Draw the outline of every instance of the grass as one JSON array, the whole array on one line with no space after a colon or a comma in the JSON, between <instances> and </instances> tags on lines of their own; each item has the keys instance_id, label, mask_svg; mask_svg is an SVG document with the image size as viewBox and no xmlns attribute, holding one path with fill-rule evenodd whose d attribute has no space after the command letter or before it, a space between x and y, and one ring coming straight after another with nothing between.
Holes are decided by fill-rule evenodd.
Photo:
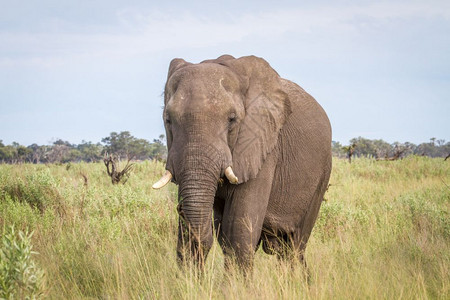
<instances>
[{"instance_id":1,"label":"grass","mask_svg":"<svg viewBox=\"0 0 450 300\"><path fill-rule=\"evenodd\" d=\"M450 194L450 164L442 160L423 157L409 157L400 161L376 161L369 159L356 159L350 164L344 160L334 159L331 183L307 248L306 255L311 275L309 284L300 266L292 266L260 251L256 254L254 275L246 281L238 271L225 273L221 248L215 242L208 258L204 275L199 277L194 268L181 269L177 266L175 251L177 235L176 188L173 184L157 192L150 187L163 173L163 164L154 162L137 163L126 185L111 185L103 164L37 165L0 165L0 234L11 239L11 224L17 231L34 232L28 236L34 251L31 264L43 272L37 295L57 299L117 298L172 299L392 299L450 299L450 220L449 216Z\"/></svg>"}]
</instances>

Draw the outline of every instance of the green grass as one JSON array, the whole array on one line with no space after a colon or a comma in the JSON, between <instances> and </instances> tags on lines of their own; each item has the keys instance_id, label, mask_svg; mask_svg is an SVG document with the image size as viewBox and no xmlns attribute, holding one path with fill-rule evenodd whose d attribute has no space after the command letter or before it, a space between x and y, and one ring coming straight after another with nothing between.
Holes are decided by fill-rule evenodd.
<instances>
[{"instance_id":1,"label":"green grass","mask_svg":"<svg viewBox=\"0 0 450 300\"><path fill-rule=\"evenodd\" d=\"M0 165L0 235L11 238L10 225L14 225L17 231L34 232L30 239L34 252L31 263L44 272L37 294L54 299L118 298L171 299L330 299L450 299L450 273L450 162L423 157L409 157L400 161L376 161L368 159L355 159L350 166L346 160L334 160L331 183L307 248L306 255L310 271L310 282L305 278L303 267L290 265L260 251L256 254L254 275L245 280L239 272L225 273L221 248L215 242L208 258L205 274L199 277L194 268L181 269L177 266L175 250L177 235L176 188L173 184L157 192L150 188L163 172L163 164L154 162L137 163L126 185L111 185L103 164L39 165Z\"/></svg>"}]
</instances>

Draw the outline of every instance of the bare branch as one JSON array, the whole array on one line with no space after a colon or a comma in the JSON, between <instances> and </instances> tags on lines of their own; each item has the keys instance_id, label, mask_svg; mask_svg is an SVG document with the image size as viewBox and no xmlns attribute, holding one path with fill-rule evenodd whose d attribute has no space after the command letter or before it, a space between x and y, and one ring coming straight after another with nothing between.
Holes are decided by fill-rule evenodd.
<instances>
[{"instance_id":1,"label":"bare branch","mask_svg":"<svg viewBox=\"0 0 450 300\"><path fill-rule=\"evenodd\" d=\"M106 152L104 159L104 163L107 169L107 173L111 178L113 184L117 184L122 181L122 184L126 183L130 175L130 173L134 164L135 163L130 163L132 158L128 158L127 164L126 165L122 171L118 171L119 159L111 154L109 156Z\"/></svg>"}]
</instances>

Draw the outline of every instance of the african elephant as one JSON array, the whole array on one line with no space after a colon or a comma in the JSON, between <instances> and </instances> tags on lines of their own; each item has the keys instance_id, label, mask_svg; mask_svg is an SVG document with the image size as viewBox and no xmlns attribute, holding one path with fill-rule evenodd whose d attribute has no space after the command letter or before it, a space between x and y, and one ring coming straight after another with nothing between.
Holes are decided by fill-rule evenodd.
<instances>
[{"instance_id":1,"label":"african elephant","mask_svg":"<svg viewBox=\"0 0 450 300\"><path fill-rule=\"evenodd\" d=\"M179 197L179 227L177 251L178 257L182 262L189 256L201 267L213 243L213 232L215 232L228 262L231 257L245 269L251 269L255 252L261 243L265 252L285 257L289 253L295 253L295 257L304 262L304 251L327 187L331 170L331 127L326 114L320 105L298 85L279 76L264 59L253 56L237 58L225 55L213 60L207 60L197 64L188 63L182 59L174 59L170 64L165 90L163 118L166 130L168 153L165 175L153 187L159 189L171 180L178 185Z\"/></svg>"}]
</instances>

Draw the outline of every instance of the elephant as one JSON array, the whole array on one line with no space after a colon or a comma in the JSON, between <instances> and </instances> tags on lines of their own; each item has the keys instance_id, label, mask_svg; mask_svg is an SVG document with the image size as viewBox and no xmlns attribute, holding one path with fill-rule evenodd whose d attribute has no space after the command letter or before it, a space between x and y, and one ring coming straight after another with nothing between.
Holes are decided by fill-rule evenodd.
<instances>
[{"instance_id":1,"label":"elephant","mask_svg":"<svg viewBox=\"0 0 450 300\"><path fill-rule=\"evenodd\" d=\"M325 112L315 99L296 84L283 78L262 58L251 56L236 58L230 55L223 55L216 59L206 60L196 64L177 58L171 61L165 86L163 117L166 133L168 152L165 174L152 188L159 189L171 181L178 185L178 210L179 216L177 254L178 262L194 261L196 265L202 267L216 236L225 256L225 263L233 261L244 270L252 270L255 252L261 244L265 253L276 254L279 258L292 257L305 264L304 251L317 217L329 180L332 166L331 143L331 125Z\"/></svg>"}]
</instances>

